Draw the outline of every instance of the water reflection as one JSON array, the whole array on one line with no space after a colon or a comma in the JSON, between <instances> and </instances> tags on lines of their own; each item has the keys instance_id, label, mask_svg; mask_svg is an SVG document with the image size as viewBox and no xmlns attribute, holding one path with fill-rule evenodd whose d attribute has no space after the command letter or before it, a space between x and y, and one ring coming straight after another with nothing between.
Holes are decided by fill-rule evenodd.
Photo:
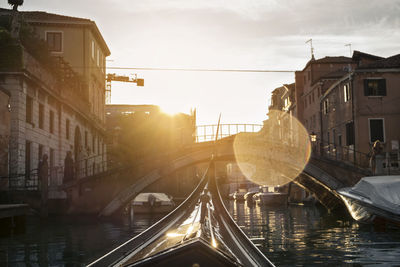
<instances>
[{"instance_id":1,"label":"water reflection","mask_svg":"<svg viewBox=\"0 0 400 267\"><path fill-rule=\"evenodd\" d=\"M231 201L226 203L228 209L241 228L268 257L276 266L311 265L320 265L324 264L336 266L346 264L355 265L378 264L388 266L400 266L400 230L376 230L372 227L355 223L350 219L344 219L329 214L322 208L302 206L294 206L274 208L262 207L257 205L249 206L244 202ZM7 237L0 237L0 266L83 266L97 258L128 239L146 229L158 220L160 216L137 214L131 226L128 216L123 218L122 222L107 222L88 217L65 217L51 218L46 221L41 221L34 217L28 217L26 233Z\"/></svg>"},{"instance_id":2,"label":"water reflection","mask_svg":"<svg viewBox=\"0 0 400 267\"><path fill-rule=\"evenodd\" d=\"M360 226L349 218L345 219L328 214L325 209L312 206L306 206L270 207L254 205L247 205L242 202L230 201L226 203L228 209L241 228L252 240L277 266L310 265L328 264L332 265L353 264L358 265L371 264L400 265L400 231L392 229L377 232L370 226Z\"/></svg>"},{"instance_id":3,"label":"water reflection","mask_svg":"<svg viewBox=\"0 0 400 267\"><path fill-rule=\"evenodd\" d=\"M89 217L62 217L50 218L46 221L42 221L35 217L28 217L26 233L24 234L5 237L0 237L0 266L84 266L107 252L118 245L147 228L159 219L159 216L152 216L143 215L137 216L132 226L130 227L128 218L118 222L99 222L97 218Z\"/></svg>"}]
</instances>

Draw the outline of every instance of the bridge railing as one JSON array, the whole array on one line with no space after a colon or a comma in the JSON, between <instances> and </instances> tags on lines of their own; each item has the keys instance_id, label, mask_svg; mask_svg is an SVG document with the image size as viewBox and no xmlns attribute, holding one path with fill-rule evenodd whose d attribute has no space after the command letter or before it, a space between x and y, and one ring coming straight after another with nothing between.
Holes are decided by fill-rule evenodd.
<instances>
[{"instance_id":1,"label":"bridge railing","mask_svg":"<svg viewBox=\"0 0 400 267\"><path fill-rule=\"evenodd\" d=\"M368 169L370 166L370 155L353 149L351 146L344 146L334 143L327 142L317 138L313 141L312 139L312 151L314 156L323 157L338 161L344 162L361 168Z\"/></svg>"},{"instance_id":2,"label":"bridge railing","mask_svg":"<svg viewBox=\"0 0 400 267\"><path fill-rule=\"evenodd\" d=\"M313 155L347 163L349 163L355 166L365 169L371 170L374 163L375 165L375 174L400 174L400 169L399 167L400 163L400 159L399 155L393 155L389 153L383 153L380 155L373 158L371 153L366 153L355 150L350 146L344 146L334 143L323 141L319 139L315 139L312 143L312 147Z\"/></svg>"},{"instance_id":3,"label":"bridge railing","mask_svg":"<svg viewBox=\"0 0 400 267\"><path fill-rule=\"evenodd\" d=\"M289 146L296 145L296 141L309 139L312 149L312 155L318 157L325 158L348 164L362 169L371 171L376 175L383 175L400 174L400 152L389 152L387 151L373 157L372 153L368 151L359 151L354 149L354 145L343 145L336 142L328 142L320 139L316 134L303 131L295 131L297 127L291 128L281 124L268 124L263 130L267 137L273 139L282 144L286 144ZM375 171L372 170L375 165Z\"/></svg>"},{"instance_id":4,"label":"bridge railing","mask_svg":"<svg viewBox=\"0 0 400 267\"><path fill-rule=\"evenodd\" d=\"M257 124L220 124L218 132L218 139L231 136L243 132L257 132L262 129L263 125ZM217 132L218 125L198 125L196 128L196 134L195 139L196 143L211 141L215 141Z\"/></svg>"}]
</instances>

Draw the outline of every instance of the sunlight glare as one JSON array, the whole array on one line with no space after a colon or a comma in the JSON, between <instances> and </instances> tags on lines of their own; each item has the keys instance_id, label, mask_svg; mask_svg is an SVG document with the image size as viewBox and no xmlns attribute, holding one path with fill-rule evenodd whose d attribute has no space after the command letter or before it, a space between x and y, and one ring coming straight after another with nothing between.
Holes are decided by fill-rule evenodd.
<instances>
[{"instance_id":1,"label":"sunlight glare","mask_svg":"<svg viewBox=\"0 0 400 267\"><path fill-rule=\"evenodd\" d=\"M160 108L162 112L168 115L173 116L183 112L181 109L181 106L175 103L171 103L165 103L161 104Z\"/></svg>"},{"instance_id":2,"label":"sunlight glare","mask_svg":"<svg viewBox=\"0 0 400 267\"><path fill-rule=\"evenodd\" d=\"M215 249L217 247L217 243L215 239L216 238L212 238L212 245Z\"/></svg>"},{"instance_id":3,"label":"sunlight glare","mask_svg":"<svg viewBox=\"0 0 400 267\"><path fill-rule=\"evenodd\" d=\"M184 236L184 234L169 232L171 233L167 233L166 236L170 238L172 238Z\"/></svg>"}]
</instances>

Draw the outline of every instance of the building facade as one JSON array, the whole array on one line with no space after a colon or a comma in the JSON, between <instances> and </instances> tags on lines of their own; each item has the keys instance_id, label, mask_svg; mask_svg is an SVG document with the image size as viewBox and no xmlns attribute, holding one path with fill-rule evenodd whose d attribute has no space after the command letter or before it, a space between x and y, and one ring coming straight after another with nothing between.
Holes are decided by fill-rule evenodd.
<instances>
[{"instance_id":1,"label":"building facade","mask_svg":"<svg viewBox=\"0 0 400 267\"><path fill-rule=\"evenodd\" d=\"M63 16L41 12L20 12L26 23L21 30L20 37L21 41L2 43L1 53L4 57L12 52L16 59L0 62L0 86L10 92L11 120L10 119L11 131L9 146L9 168L10 186L19 187L38 186L35 174L39 161L44 154L48 154L50 173L49 180L50 190L50 198L66 197L63 193L56 190L57 186L63 183L64 160L68 151L72 152L75 163L75 178L80 178L104 170L106 158L105 135L105 103L104 99L105 67L105 56L109 55L109 51L94 22L84 19ZM25 42L26 36L21 35L27 31L35 32L35 38L31 37L30 41L39 45L38 37L45 41L49 50L39 55L32 53L29 49L29 44ZM0 8L0 16L4 18L10 17L10 10Z\"/></svg>"},{"instance_id":2,"label":"building facade","mask_svg":"<svg viewBox=\"0 0 400 267\"><path fill-rule=\"evenodd\" d=\"M303 70L295 72L295 85L292 99L287 97L292 85L276 88L272 93L268 114L271 121L271 114L278 111L276 118L274 132L283 127L293 131L293 125L284 119L289 110L296 109L291 114L297 117L307 131L312 141L313 151L342 160L353 162L360 166L368 168L370 164L372 146L375 141L380 141L384 160L382 166L386 169L385 173L397 171L399 166L400 108L398 104L399 95L398 84L400 84L400 56L396 55L391 57L385 58L357 51L354 51L352 58L344 57L327 57L317 60L313 58L308 62ZM278 135L281 137L286 134L280 130Z\"/></svg>"},{"instance_id":3,"label":"building facade","mask_svg":"<svg viewBox=\"0 0 400 267\"><path fill-rule=\"evenodd\" d=\"M265 127L268 128L269 134L272 138L277 138L287 145L293 145L297 142L298 138L297 134L297 125L294 121L297 113L296 109L295 94L295 83L290 84L286 84L273 90L271 98L271 103L268 111L269 121L265 123Z\"/></svg>"},{"instance_id":4,"label":"building facade","mask_svg":"<svg viewBox=\"0 0 400 267\"><path fill-rule=\"evenodd\" d=\"M9 170L9 143L11 130L10 117L11 108L10 103L10 92L1 87L0 88L0 188L7 187L8 183L7 179Z\"/></svg>"},{"instance_id":5,"label":"building facade","mask_svg":"<svg viewBox=\"0 0 400 267\"><path fill-rule=\"evenodd\" d=\"M321 138L321 118L320 111L321 109L319 100L321 96L329 87L333 83L351 69L354 65L354 64L351 58L339 56L341 57L325 57L317 60L313 57L306 65L302 71L297 71L295 74L296 85L295 85L297 109L297 117L307 130L309 133L313 133L319 141Z\"/></svg>"},{"instance_id":6,"label":"building facade","mask_svg":"<svg viewBox=\"0 0 400 267\"><path fill-rule=\"evenodd\" d=\"M83 81L83 96L89 105L89 110L94 119L104 124L105 120L105 86L106 64L106 57L110 55L110 51L95 22L88 19L65 16L43 12L31 11L33 12L21 12L25 21L33 28L38 37L45 41L52 56L64 59L64 64L68 65Z\"/></svg>"},{"instance_id":7,"label":"building facade","mask_svg":"<svg viewBox=\"0 0 400 267\"><path fill-rule=\"evenodd\" d=\"M357 65L350 73L344 76L332 85L321 98L322 108L322 125L323 137L329 145L323 149L328 153L346 153L355 150L365 154L370 153L374 141L380 141L386 161L384 165L395 170L398 168L400 131L400 108L398 104L400 93L398 86L400 82L400 54L387 58L382 58L355 51L353 58ZM368 158L352 154L353 158L366 166L368 165Z\"/></svg>"}]
</instances>

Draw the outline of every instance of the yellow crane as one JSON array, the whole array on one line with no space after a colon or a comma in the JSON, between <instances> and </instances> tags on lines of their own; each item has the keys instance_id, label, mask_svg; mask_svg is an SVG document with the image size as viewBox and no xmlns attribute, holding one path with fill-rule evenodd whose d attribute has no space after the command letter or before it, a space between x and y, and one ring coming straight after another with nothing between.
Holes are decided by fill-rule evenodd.
<instances>
[{"instance_id":1,"label":"yellow crane","mask_svg":"<svg viewBox=\"0 0 400 267\"><path fill-rule=\"evenodd\" d=\"M136 83L138 87L139 86L144 86L144 79L137 78L137 77L136 73L134 78L127 76L116 75L115 73L108 73L106 76L106 88L105 92L106 104L110 104L111 102L111 82L114 81L125 82Z\"/></svg>"}]
</instances>

